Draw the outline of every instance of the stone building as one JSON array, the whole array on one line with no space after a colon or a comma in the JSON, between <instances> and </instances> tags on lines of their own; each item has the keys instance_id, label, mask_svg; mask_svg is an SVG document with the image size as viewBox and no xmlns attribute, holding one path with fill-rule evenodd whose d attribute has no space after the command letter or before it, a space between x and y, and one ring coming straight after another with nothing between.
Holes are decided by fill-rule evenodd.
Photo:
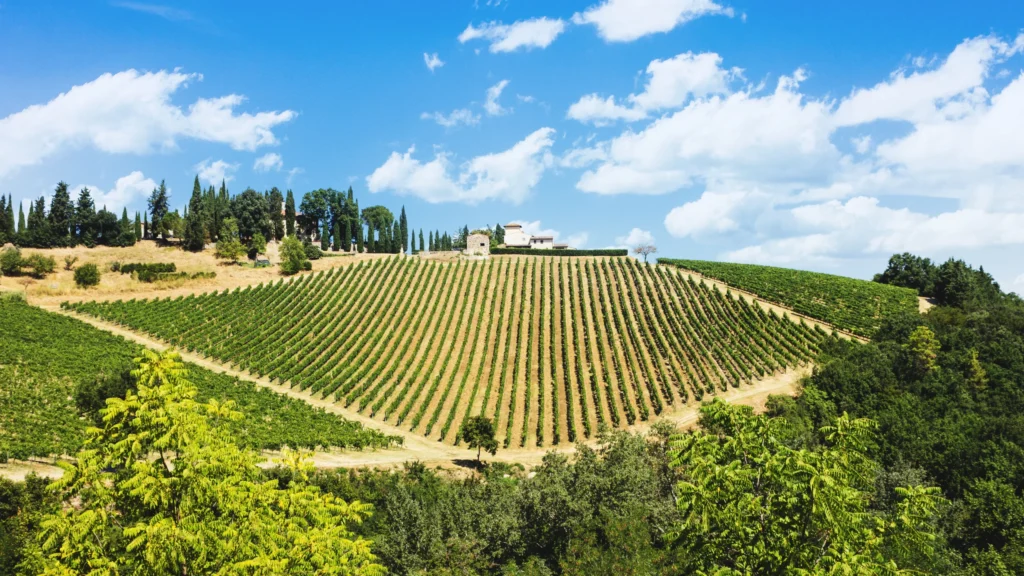
<instances>
[{"instance_id":1,"label":"stone building","mask_svg":"<svg viewBox=\"0 0 1024 576\"><path fill-rule=\"evenodd\" d=\"M484 234L470 234L466 241L466 247L464 253L470 256L481 256L485 257L489 256L490 237Z\"/></svg>"}]
</instances>

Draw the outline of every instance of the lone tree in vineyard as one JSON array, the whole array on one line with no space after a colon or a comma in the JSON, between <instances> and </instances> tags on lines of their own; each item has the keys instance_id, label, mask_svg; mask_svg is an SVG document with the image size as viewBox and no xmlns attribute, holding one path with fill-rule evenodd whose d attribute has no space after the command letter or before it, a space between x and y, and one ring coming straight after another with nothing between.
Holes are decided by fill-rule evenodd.
<instances>
[{"instance_id":1,"label":"lone tree in vineyard","mask_svg":"<svg viewBox=\"0 0 1024 576\"><path fill-rule=\"evenodd\" d=\"M638 255L642 255L645 263L646 263L649 255L657 252L656 246L649 244L645 244L643 245L639 245L633 248L633 253Z\"/></svg>"},{"instance_id":2,"label":"lone tree in vineyard","mask_svg":"<svg viewBox=\"0 0 1024 576\"><path fill-rule=\"evenodd\" d=\"M485 450L493 456L499 447L495 435L494 422L483 415L470 417L461 424L459 436L467 442L467 446L471 449L476 448L478 452L477 458L478 464L481 460L481 450Z\"/></svg>"}]
</instances>

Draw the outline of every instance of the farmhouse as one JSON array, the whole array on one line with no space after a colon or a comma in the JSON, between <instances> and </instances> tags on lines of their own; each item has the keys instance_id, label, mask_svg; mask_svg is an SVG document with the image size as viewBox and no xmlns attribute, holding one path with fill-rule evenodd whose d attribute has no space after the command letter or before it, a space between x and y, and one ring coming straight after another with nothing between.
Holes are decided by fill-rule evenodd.
<instances>
[{"instance_id":1,"label":"farmhouse","mask_svg":"<svg viewBox=\"0 0 1024 576\"><path fill-rule=\"evenodd\" d=\"M553 236L532 236L523 231L522 226L516 223L510 223L505 226L505 246L509 248L553 249L564 249L568 248L568 244L555 244Z\"/></svg>"}]
</instances>

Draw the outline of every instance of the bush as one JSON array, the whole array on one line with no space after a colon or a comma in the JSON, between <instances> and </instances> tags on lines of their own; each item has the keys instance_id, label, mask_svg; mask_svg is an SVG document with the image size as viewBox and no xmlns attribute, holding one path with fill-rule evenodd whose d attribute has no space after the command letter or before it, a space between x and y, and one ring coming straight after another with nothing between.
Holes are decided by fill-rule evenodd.
<instances>
[{"instance_id":1,"label":"bush","mask_svg":"<svg viewBox=\"0 0 1024 576\"><path fill-rule=\"evenodd\" d=\"M15 276L20 274L22 263L21 251L17 248L9 248L4 250L0 255L0 273L5 276Z\"/></svg>"},{"instance_id":2,"label":"bush","mask_svg":"<svg viewBox=\"0 0 1024 576\"><path fill-rule=\"evenodd\" d=\"M493 255L520 255L553 256L569 257L576 256L628 256L628 249L600 249L588 250L566 249L542 249L520 248L492 248L489 252Z\"/></svg>"},{"instance_id":3,"label":"bush","mask_svg":"<svg viewBox=\"0 0 1024 576\"><path fill-rule=\"evenodd\" d=\"M95 264L89 263L81 266L75 270L74 277L75 283L82 288L86 288L98 285L100 278L100 273L98 268Z\"/></svg>"},{"instance_id":4,"label":"bush","mask_svg":"<svg viewBox=\"0 0 1024 576\"><path fill-rule=\"evenodd\" d=\"M117 271L123 274L130 274L134 272L149 272L154 274L165 273L171 273L176 272L176 265L173 263L141 263L119 264ZM114 264L112 264L110 269L114 270Z\"/></svg>"},{"instance_id":5,"label":"bush","mask_svg":"<svg viewBox=\"0 0 1024 576\"><path fill-rule=\"evenodd\" d=\"M78 260L78 256L64 256L65 270L70 271L74 269L74 265Z\"/></svg>"},{"instance_id":6,"label":"bush","mask_svg":"<svg viewBox=\"0 0 1024 576\"><path fill-rule=\"evenodd\" d=\"M304 269L311 270L311 263L307 257L306 249L300 241L293 237L289 236L282 241L280 250L281 256L281 261L280 265L282 273L288 275L292 275ZM310 268L307 268L307 263Z\"/></svg>"},{"instance_id":7,"label":"bush","mask_svg":"<svg viewBox=\"0 0 1024 576\"><path fill-rule=\"evenodd\" d=\"M54 272L56 267L56 260L52 257L47 257L37 254L33 254L22 261L22 266L31 268L30 274L35 278L40 279Z\"/></svg>"},{"instance_id":8,"label":"bush","mask_svg":"<svg viewBox=\"0 0 1024 576\"><path fill-rule=\"evenodd\" d=\"M318 247L308 242L303 246L306 257L310 260L315 260L320 259L323 255L322 250Z\"/></svg>"},{"instance_id":9,"label":"bush","mask_svg":"<svg viewBox=\"0 0 1024 576\"><path fill-rule=\"evenodd\" d=\"M312 262L308 260L307 260L302 263L302 266L303 270L307 271L311 271L312 269Z\"/></svg>"}]
</instances>

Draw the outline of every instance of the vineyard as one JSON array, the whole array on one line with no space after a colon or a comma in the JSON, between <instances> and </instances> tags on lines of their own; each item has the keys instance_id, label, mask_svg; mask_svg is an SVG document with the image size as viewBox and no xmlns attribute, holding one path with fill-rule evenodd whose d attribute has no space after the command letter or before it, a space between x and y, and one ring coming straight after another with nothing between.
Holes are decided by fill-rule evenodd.
<instances>
[{"instance_id":1,"label":"vineyard","mask_svg":"<svg viewBox=\"0 0 1024 576\"><path fill-rule=\"evenodd\" d=\"M505 447L546 446L595 436L600 426L620 427L648 419L664 411L805 362L814 356L826 333L734 298L665 267L644 266L628 258L580 259L530 257L473 262L440 263L398 258L377 260L284 281L228 291L166 299L68 304L68 308L156 336L175 346L194 351L334 401L347 408L445 442L458 442L457 432L462 419L479 413L494 418Z\"/></svg>"},{"instance_id":2,"label":"vineyard","mask_svg":"<svg viewBox=\"0 0 1024 576\"><path fill-rule=\"evenodd\" d=\"M80 448L89 422L81 417L73 397L77 384L124 373L141 350L138 346L77 320L29 306L19 299L0 297L0 317L4 320L0 335L0 459L72 454ZM239 443L258 448L277 449L284 445L296 447L363 447L386 446L397 440L287 397L225 375L217 374L193 365L188 365L189 379L198 389L198 399L232 400L244 415L241 421L223 423Z\"/></svg>"},{"instance_id":3,"label":"vineyard","mask_svg":"<svg viewBox=\"0 0 1024 576\"><path fill-rule=\"evenodd\" d=\"M870 336L876 331L885 317L906 311L916 312L918 308L917 292L913 290L862 280L828 274L766 266L692 260L659 259L659 263L680 267L723 282L738 289L753 293L765 299L788 307L799 313L861 336Z\"/></svg>"}]
</instances>

